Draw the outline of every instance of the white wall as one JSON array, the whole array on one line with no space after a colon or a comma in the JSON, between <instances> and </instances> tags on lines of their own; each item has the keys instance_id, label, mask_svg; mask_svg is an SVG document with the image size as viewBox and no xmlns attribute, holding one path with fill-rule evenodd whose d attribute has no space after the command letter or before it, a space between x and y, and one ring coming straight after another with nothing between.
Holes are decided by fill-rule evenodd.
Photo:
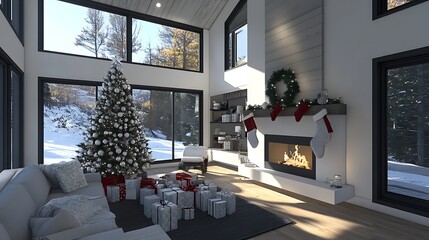
<instances>
[{"instance_id":1,"label":"white wall","mask_svg":"<svg viewBox=\"0 0 429 240\"><path fill-rule=\"evenodd\" d=\"M0 12L0 46L7 54L17 65L22 71L24 68L24 48L22 44L12 28L8 21L3 13L4 12Z\"/></svg>"},{"instance_id":2,"label":"white wall","mask_svg":"<svg viewBox=\"0 0 429 240\"><path fill-rule=\"evenodd\" d=\"M25 75L24 80L25 88L24 111L25 115L24 122L24 142L25 146L24 159L25 165L33 163L37 163L38 141L38 83L38 77L47 77L71 79L97 81L101 81L106 74L110 67L110 61L63 55L50 53L38 52L38 1L27 1L24 7L25 23ZM204 91L203 102L205 106L209 106L209 96L208 92L209 86L208 79L209 59L208 55L209 37L209 32L204 30L204 73L200 73L144 66L136 64L124 64L124 74L130 84L135 84L177 88L195 89ZM204 144L208 146L209 132L208 126L209 116L209 108L204 106L203 120L204 118Z\"/></svg>"},{"instance_id":3,"label":"white wall","mask_svg":"<svg viewBox=\"0 0 429 240\"><path fill-rule=\"evenodd\" d=\"M248 0L247 5L248 41L248 64L224 72L224 23L240 0L230 0L226 5L212 26L210 30L210 95L214 95L244 89L248 90L248 95L253 97L248 99L248 104L260 104L265 101L265 93L260 91L261 87L265 89L265 5L264 1L252 0Z\"/></svg>"},{"instance_id":4,"label":"white wall","mask_svg":"<svg viewBox=\"0 0 429 240\"><path fill-rule=\"evenodd\" d=\"M376 20L372 22L372 1L336 0L324 0L324 72L325 86L331 96L341 96L347 105L347 138L346 142L347 176L347 183L355 186L355 198L349 202L423 224L429 225L429 218L419 216L372 203L372 71L372 59L377 57L427 46L429 45L429 31L427 31L427 24L429 20L429 1Z\"/></svg>"}]
</instances>

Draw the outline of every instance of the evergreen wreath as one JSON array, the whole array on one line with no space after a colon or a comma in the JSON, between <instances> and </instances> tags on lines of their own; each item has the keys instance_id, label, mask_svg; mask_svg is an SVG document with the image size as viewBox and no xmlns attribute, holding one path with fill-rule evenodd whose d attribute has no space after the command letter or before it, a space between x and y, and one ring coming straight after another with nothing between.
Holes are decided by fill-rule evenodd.
<instances>
[{"instance_id":1,"label":"evergreen wreath","mask_svg":"<svg viewBox=\"0 0 429 240\"><path fill-rule=\"evenodd\" d=\"M290 69L285 70L284 68L273 72L267 84L266 93L265 91L267 97L268 95L271 105L276 106L274 105L280 104L284 106L290 106L294 105L294 101L295 97L300 91L299 85L296 80L294 71ZM284 92L284 96L281 98L277 95L276 84L282 80L288 89Z\"/></svg>"}]
</instances>

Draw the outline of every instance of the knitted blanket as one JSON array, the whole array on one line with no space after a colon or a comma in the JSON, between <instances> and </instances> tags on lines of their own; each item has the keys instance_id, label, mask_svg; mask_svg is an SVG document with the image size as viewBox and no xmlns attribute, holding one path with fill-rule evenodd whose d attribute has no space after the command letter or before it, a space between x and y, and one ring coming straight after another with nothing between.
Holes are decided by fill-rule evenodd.
<instances>
[{"instance_id":1,"label":"knitted blanket","mask_svg":"<svg viewBox=\"0 0 429 240\"><path fill-rule=\"evenodd\" d=\"M74 195L58 198L53 199L37 210L35 217L51 217L56 215L61 209L70 212L76 219L81 225L98 222L106 219L115 218L115 214L107 210L96 204L92 203L89 197L81 195Z\"/></svg>"}]
</instances>

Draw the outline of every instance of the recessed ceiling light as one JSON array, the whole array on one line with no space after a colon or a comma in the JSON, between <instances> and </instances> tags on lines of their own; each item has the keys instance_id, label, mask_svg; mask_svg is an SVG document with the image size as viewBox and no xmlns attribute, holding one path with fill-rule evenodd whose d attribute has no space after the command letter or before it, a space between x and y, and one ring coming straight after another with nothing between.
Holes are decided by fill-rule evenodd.
<instances>
[{"instance_id":1,"label":"recessed ceiling light","mask_svg":"<svg viewBox=\"0 0 429 240\"><path fill-rule=\"evenodd\" d=\"M156 5L156 7L160 8L161 7L161 3L159 2L157 2Z\"/></svg>"}]
</instances>

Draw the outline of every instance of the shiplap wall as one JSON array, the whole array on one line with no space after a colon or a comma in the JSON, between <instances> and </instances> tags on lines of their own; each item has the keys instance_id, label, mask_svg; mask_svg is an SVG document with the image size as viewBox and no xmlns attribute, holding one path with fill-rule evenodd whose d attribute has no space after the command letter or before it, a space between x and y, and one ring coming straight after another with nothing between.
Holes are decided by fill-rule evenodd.
<instances>
[{"instance_id":1,"label":"shiplap wall","mask_svg":"<svg viewBox=\"0 0 429 240\"><path fill-rule=\"evenodd\" d=\"M266 33L265 49L266 55L266 80L267 82L273 72L282 68L290 68L295 71L298 82L300 86L301 92L295 99L297 101L302 98L306 98L313 99L323 89L323 8L322 0L305 0L305 2L298 0L268 0L266 3L265 15L266 23L265 29Z\"/></svg>"}]
</instances>

